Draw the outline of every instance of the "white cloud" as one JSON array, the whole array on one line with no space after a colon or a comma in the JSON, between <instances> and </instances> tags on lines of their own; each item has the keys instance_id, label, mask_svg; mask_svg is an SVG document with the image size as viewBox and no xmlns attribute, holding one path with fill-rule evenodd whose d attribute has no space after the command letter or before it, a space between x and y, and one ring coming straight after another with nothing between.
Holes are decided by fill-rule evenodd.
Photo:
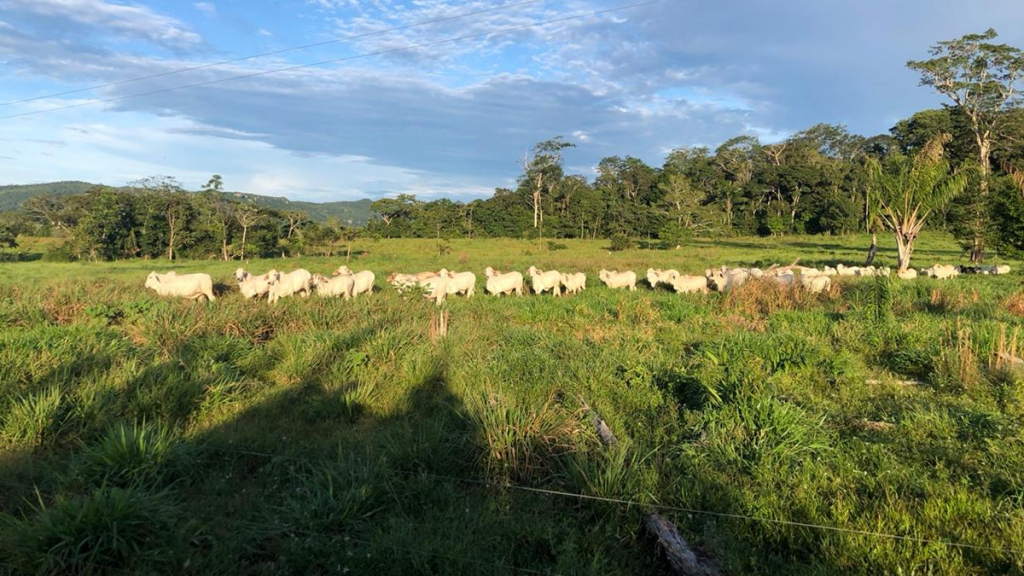
<instances>
[{"instance_id":1,"label":"white cloud","mask_svg":"<svg viewBox=\"0 0 1024 576\"><path fill-rule=\"evenodd\" d=\"M202 1L193 3L193 7L196 9L208 18L214 18L217 14L217 8L213 3L209 2Z\"/></svg>"},{"instance_id":2,"label":"white cloud","mask_svg":"<svg viewBox=\"0 0 1024 576\"><path fill-rule=\"evenodd\" d=\"M42 18L62 20L90 27L97 31L109 31L125 38L141 39L170 48L179 49L189 49L198 47L203 42L200 35L188 29L186 25L177 19L156 13L147 7L140 5L119 4L100 0L4 0L2 5L5 10L33 15Z\"/></svg>"}]
</instances>

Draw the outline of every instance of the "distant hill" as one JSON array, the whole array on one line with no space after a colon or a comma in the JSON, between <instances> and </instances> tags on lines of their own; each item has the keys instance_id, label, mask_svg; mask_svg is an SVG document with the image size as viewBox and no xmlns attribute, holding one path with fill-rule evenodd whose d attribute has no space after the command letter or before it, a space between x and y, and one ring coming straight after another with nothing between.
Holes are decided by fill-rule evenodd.
<instances>
[{"instance_id":1,"label":"distant hill","mask_svg":"<svg viewBox=\"0 0 1024 576\"><path fill-rule=\"evenodd\" d=\"M366 224L372 217L369 199L320 203L299 201L292 201L283 197L275 197L230 191L227 195L240 200L249 200L265 208L277 210L292 210L306 212L313 221L324 222L333 217L345 224L361 226ZM25 200L32 197L45 195L56 196L66 196L84 193L97 184L78 181L67 181L36 184L0 186L0 211L19 209Z\"/></svg>"},{"instance_id":2,"label":"distant hill","mask_svg":"<svg viewBox=\"0 0 1024 576\"><path fill-rule=\"evenodd\" d=\"M59 196L66 196L84 193L95 185L87 182L75 181L65 181L39 184L0 186L0 211L17 210L25 200L32 197L44 195Z\"/></svg>"}]
</instances>

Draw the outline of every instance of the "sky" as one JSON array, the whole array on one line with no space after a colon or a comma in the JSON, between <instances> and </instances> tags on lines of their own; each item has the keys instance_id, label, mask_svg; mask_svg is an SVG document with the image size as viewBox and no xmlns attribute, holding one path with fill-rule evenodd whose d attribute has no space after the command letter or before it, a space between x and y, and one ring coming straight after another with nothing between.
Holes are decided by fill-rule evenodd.
<instances>
[{"instance_id":1,"label":"sky","mask_svg":"<svg viewBox=\"0 0 1024 576\"><path fill-rule=\"evenodd\" d=\"M925 58L934 42L996 27L1002 42L1024 47L1024 9L1021 0L787 0L669 0L595 15L639 0L277 0L136 0L0 0L0 116L40 111L32 115L0 119L0 184L77 180L119 185L150 175L171 175L195 190L213 174L222 174L227 189L313 201L351 200L409 193L425 199L482 197L515 182L524 154L534 143L560 134L577 146L566 153L566 170L590 177L602 156L632 155L658 166L672 148L715 145L744 133L772 143L819 122L840 124L866 136L885 132L900 118L943 103L904 66L907 60ZM319 46L185 72L178 70L315 43Z\"/></svg>"}]
</instances>

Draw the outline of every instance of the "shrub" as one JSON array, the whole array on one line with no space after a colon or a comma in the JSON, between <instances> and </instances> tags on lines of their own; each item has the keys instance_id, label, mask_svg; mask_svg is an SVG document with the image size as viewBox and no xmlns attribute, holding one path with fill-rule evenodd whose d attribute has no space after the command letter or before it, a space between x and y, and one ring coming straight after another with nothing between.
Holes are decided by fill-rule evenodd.
<instances>
[{"instance_id":1,"label":"shrub","mask_svg":"<svg viewBox=\"0 0 1024 576\"><path fill-rule=\"evenodd\" d=\"M610 237L610 251L622 251L631 249L635 246L633 240L623 233L616 233Z\"/></svg>"},{"instance_id":2,"label":"shrub","mask_svg":"<svg viewBox=\"0 0 1024 576\"><path fill-rule=\"evenodd\" d=\"M547 246L550 251L566 250L568 247L566 244L553 241L548 241Z\"/></svg>"},{"instance_id":3,"label":"shrub","mask_svg":"<svg viewBox=\"0 0 1024 576\"><path fill-rule=\"evenodd\" d=\"M124 488L104 486L82 497L59 498L49 506L41 500L30 515L17 519L12 518L4 521L2 545L7 560L22 573L49 574L93 574L166 572L177 557L176 521L180 513L166 492L151 492L138 487Z\"/></svg>"},{"instance_id":4,"label":"shrub","mask_svg":"<svg viewBox=\"0 0 1024 576\"><path fill-rule=\"evenodd\" d=\"M73 246L70 242L63 242L63 243L53 246L43 254L43 260L49 262L72 262L78 260L78 257Z\"/></svg>"}]
</instances>

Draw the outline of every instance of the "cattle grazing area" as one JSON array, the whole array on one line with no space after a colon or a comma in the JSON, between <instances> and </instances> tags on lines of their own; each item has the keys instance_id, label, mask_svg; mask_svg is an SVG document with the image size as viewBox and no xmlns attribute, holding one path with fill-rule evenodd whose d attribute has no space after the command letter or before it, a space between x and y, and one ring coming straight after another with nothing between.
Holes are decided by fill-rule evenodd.
<instances>
[{"instance_id":1,"label":"cattle grazing area","mask_svg":"<svg viewBox=\"0 0 1024 576\"><path fill-rule=\"evenodd\" d=\"M361 240L352 257L217 261L5 264L0 275L0 574L593 574L669 574L670 567L644 525L650 510L676 525L684 539L721 574L1024 574L1024 356L1018 336L1024 320L1021 262L1010 261L1008 275L963 274L951 278L835 275L820 283L752 278L721 294L700 283L708 269L797 265L820 269L864 263L868 236L689 240L681 249L608 251L608 241L564 240L564 250L527 240L455 240L444 255L434 240ZM475 274L475 296L426 299L416 276L396 288L389 275L443 269ZM276 285L257 282L268 270L286 272L308 269L303 286L325 286L333 297L273 297ZM919 267L965 263L954 240L937 234L922 236L913 256ZM210 274L213 298L200 277L191 290L198 298L163 296L145 285L172 268L177 275ZM874 266L895 267L895 247L881 244ZM617 440L602 443L595 413ZM442 338L432 328L443 313L448 331ZM374 291L358 293L369 270Z\"/></svg>"}]
</instances>

